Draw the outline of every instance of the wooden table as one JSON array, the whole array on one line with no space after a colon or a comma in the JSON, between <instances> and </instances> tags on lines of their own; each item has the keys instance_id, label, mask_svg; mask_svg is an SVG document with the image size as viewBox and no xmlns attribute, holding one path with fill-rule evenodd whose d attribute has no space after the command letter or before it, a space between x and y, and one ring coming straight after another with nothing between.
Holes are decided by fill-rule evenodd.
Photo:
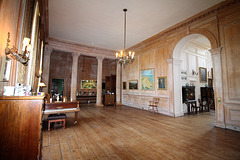
<instances>
[{"instance_id":1,"label":"wooden table","mask_svg":"<svg viewBox=\"0 0 240 160\"><path fill-rule=\"evenodd\" d=\"M45 107L44 114L49 114L66 113L70 113L75 112L75 119L74 124L78 123L77 122L78 116L78 112L80 111L79 102L77 101L69 101L67 102L57 102L49 103L45 103Z\"/></svg>"}]
</instances>

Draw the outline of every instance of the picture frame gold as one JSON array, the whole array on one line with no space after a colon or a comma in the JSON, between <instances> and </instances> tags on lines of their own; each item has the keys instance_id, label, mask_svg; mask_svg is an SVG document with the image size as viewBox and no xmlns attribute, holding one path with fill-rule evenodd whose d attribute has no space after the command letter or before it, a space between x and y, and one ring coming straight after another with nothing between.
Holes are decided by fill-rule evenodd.
<instances>
[{"instance_id":1,"label":"picture frame gold","mask_svg":"<svg viewBox=\"0 0 240 160\"><path fill-rule=\"evenodd\" d=\"M199 71L200 77L199 75L200 79L200 83L207 83L207 68L201 67L199 67Z\"/></svg>"},{"instance_id":2,"label":"picture frame gold","mask_svg":"<svg viewBox=\"0 0 240 160\"><path fill-rule=\"evenodd\" d=\"M97 80L81 80L81 89L96 89L97 87Z\"/></svg>"},{"instance_id":3,"label":"picture frame gold","mask_svg":"<svg viewBox=\"0 0 240 160\"><path fill-rule=\"evenodd\" d=\"M141 81L141 89L144 90L154 90L154 77L155 77L154 73L154 69L152 68L148 69L145 69L140 71Z\"/></svg>"},{"instance_id":4,"label":"picture frame gold","mask_svg":"<svg viewBox=\"0 0 240 160\"><path fill-rule=\"evenodd\" d=\"M129 80L129 90L138 90L138 80Z\"/></svg>"},{"instance_id":5,"label":"picture frame gold","mask_svg":"<svg viewBox=\"0 0 240 160\"><path fill-rule=\"evenodd\" d=\"M157 82L158 90L167 90L167 76L163 76L161 77L157 77Z\"/></svg>"}]
</instances>

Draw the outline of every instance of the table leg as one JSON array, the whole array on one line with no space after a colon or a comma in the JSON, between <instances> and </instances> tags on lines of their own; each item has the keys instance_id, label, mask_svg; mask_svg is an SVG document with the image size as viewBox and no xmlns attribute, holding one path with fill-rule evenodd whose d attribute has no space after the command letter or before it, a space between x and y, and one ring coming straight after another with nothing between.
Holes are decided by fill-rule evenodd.
<instances>
[{"instance_id":1,"label":"table leg","mask_svg":"<svg viewBox=\"0 0 240 160\"><path fill-rule=\"evenodd\" d=\"M195 100L195 111L196 109L195 113L197 114L197 104Z\"/></svg>"},{"instance_id":2,"label":"table leg","mask_svg":"<svg viewBox=\"0 0 240 160\"><path fill-rule=\"evenodd\" d=\"M188 115L190 115L190 105L191 104L187 103Z\"/></svg>"},{"instance_id":3,"label":"table leg","mask_svg":"<svg viewBox=\"0 0 240 160\"><path fill-rule=\"evenodd\" d=\"M75 119L74 124L78 123L77 122L78 116L78 112L75 112Z\"/></svg>"}]
</instances>

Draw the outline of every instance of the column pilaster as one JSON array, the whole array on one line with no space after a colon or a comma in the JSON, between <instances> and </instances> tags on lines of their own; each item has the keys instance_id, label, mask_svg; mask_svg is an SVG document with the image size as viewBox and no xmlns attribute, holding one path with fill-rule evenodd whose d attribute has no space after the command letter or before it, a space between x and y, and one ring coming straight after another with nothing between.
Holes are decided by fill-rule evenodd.
<instances>
[{"instance_id":1,"label":"column pilaster","mask_svg":"<svg viewBox=\"0 0 240 160\"><path fill-rule=\"evenodd\" d=\"M76 100L77 84L77 75L78 63L78 59L80 55L80 53L73 52L72 55L72 60L73 58L72 65L71 84L71 95L70 99L72 100Z\"/></svg>"},{"instance_id":2,"label":"column pilaster","mask_svg":"<svg viewBox=\"0 0 240 160\"><path fill-rule=\"evenodd\" d=\"M103 106L102 101L102 64L104 57L97 57L98 62L98 66L97 79L97 96L96 105L99 106Z\"/></svg>"},{"instance_id":3,"label":"column pilaster","mask_svg":"<svg viewBox=\"0 0 240 160\"><path fill-rule=\"evenodd\" d=\"M213 70L213 75L214 91L215 105L215 109L216 117L215 126L223 128L226 128L225 119L225 109L223 103L223 87L222 74L222 70L221 57L222 47L218 47L220 48L217 48L209 50L212 54Z\"/></svg>"},{"instance_id":4,"label":"column pilaster","mask_svg":"<svg viewBox=\"0 0 240 160\"><path fill-rule=\"evenodd\" d=\"M44 51L43 67L42 80L45 83L46 87L43 87L43 92L48 93L49 83L49 78L50 74L49 76L50 70L50 60L51 54L53 50L51 47L47 46L45 46Z\"/></svg>"},{"instance_id":5,"label":"column pilaster","mask_svg":"<svg viewBox=\"0 0 240 160\"><path fill-rule=\"evenodd\" d=\"M121 100L121 91L122 87L121 89L121 82L122 84L121 79L121 71L122 73L121 68L121 64L119 63L117 63L116 74L116 105L122 105Z\"/></svg>"}]
</instances>

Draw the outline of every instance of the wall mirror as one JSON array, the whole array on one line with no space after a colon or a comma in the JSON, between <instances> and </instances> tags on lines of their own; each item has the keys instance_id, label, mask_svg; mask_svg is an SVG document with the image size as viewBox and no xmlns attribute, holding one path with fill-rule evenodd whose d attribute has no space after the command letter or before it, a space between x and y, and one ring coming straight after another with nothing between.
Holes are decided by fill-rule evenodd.
<instances>
[{"instance_id":1,"label":"wall mirror","mask_svg":"<svg viewBox=\"0 0 240 160\"><path fill-rule=\"evenodd\" d=\"M9 81L10 77L11 65L11 61L13 61L6 56L4 56L1 58L1 62L0 77L0 81L6 82Z\"/></svg>"}]
</instances>

